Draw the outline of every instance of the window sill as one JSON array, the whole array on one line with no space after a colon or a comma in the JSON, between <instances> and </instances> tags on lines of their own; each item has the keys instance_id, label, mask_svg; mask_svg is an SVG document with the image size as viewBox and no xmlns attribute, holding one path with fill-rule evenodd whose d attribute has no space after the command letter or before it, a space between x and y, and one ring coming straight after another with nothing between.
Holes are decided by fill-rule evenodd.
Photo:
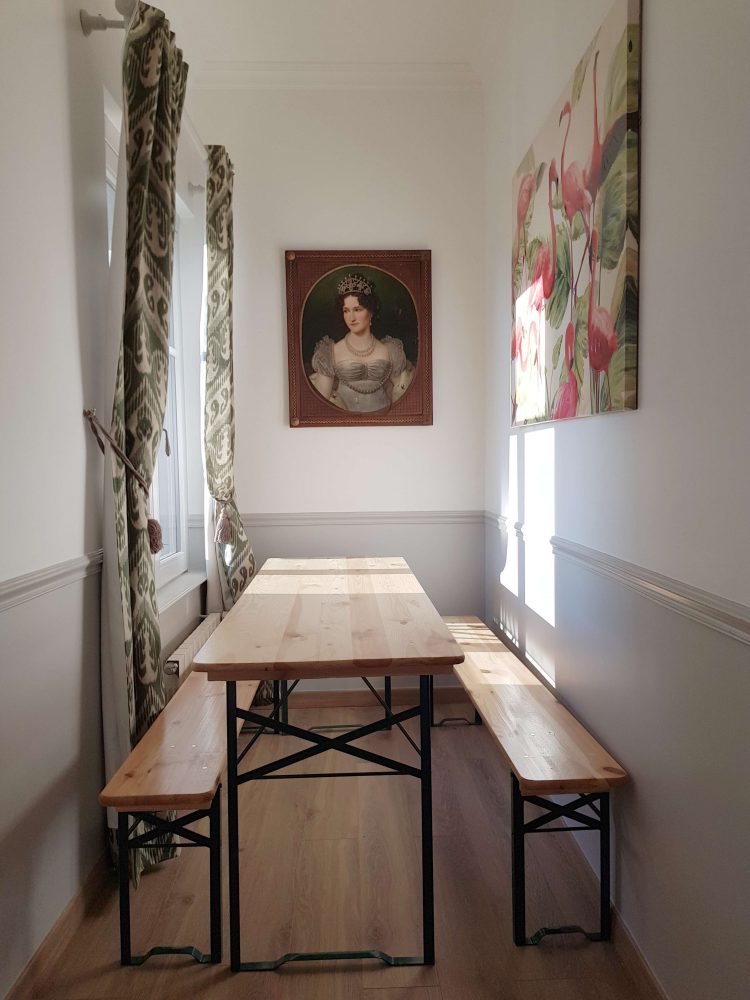
<instances>
[{"instance_id":1,"label":"window sill","mask_svg":"<svg viewBox=\"0 0 750 1000\"><path fill-rule=\"evenodd\" d=\"M159 588L157 592L159 611L161 615L172 606L198 588L207 580L206 572L188 571L181 574L173 580Z\"/></svg>"}]
</instances>

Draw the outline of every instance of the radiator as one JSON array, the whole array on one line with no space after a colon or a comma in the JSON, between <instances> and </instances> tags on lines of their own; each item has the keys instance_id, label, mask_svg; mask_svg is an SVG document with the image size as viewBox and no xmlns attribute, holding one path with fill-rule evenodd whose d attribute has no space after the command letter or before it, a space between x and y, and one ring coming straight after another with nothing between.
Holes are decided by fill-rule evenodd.
<instances>
[{"instance_id":1,"label":"radiator","mask_svg":"<svg viewBox=\"0 0 750 1000\"><path fill-rule=\"evenodd\" d=\"M217 612L206 615L196 629L171 653L166 658L164 663L165 685L167 700L173 695L186 676L190 673L195 656L205 643L209 637L221 622L221 614Z\"/></svg>"}]
</instances>

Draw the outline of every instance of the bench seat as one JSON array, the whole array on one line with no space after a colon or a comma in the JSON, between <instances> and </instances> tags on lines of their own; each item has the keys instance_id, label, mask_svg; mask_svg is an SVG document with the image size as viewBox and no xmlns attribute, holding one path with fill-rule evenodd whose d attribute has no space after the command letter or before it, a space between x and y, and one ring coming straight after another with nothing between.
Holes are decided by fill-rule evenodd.
<instances>
[{"instance_id":1,"label":"bench seat","mask_svg":"<svg viewBox=\"0 0 750 1000\"><path fill-rule=\"evenodd\" d=\"M466 655L464 662L455 666L454 670L510 768L516 776L523 794L602 792L629 781L627 773L539 679L494 634L478 617L449 618L443 619Z\"/></svg>"},{"instance_id":2,"label":"bench seat","mask_svg":"<svg viewBox=\"0 0 750 1000\"><path fill-rule=\"evenodd\" d=\"M183 810L209 807L219 786L221 774L226 762L226 703L224 682L209 682L205 674L191 671L175 694L100 794L100 804L124 812L142 811ZM238 705L250 705L258 687L259 681L242 681L237 684Z\"/></svg>"},{"instance_id":3,"label":"bench seat","mask_svg":"<svg viewBox=\"0 0 750 1000\"><path fill-rule=\"evenodd\" d=\"M511 771L512 902L514 942L518 945L535 945L547 934L582 933L591 940L608 940L611 935L609 792L630 780L626 771L523 662L494 635L481 619L472 616L450 617L442 619L465 653L465 660L453 668ZM566 830L596 830L600 835L600 930L589 933L577 925L543 927L530 937L526 937L524 835L542 832L560 832ZM527 822L524 806L528 803L543 811ZM556 802L550 796L572 796L574 801ZM568 827L560 827L559 820L568 820Z\"/></svg>"}]
</instances>

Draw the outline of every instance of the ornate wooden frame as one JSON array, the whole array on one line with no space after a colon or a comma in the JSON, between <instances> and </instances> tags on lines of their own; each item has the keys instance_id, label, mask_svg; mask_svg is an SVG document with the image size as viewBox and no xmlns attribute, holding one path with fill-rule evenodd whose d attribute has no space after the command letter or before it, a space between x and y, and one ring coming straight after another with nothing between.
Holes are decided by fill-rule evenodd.
<instances>
[{"instance_id":1,"label":"ornate wooden frame","mask_svg":"<svg viewBox=\"0 0 750 1000\"><path fill-rule=\"evenodd\" d=\"M290 427L297 427L432 424L431 291L431 254L429 250L324 251L318 250L288 250L285 254L287 310ZM401 398L385 409L362 413L343 409L320 394L310 381L312 353L318 339L328 334L336 340L335 284L347 272L363 273L374 278L381 305L380 324L385 332L402 340L407 358L414 368L411 382Z\"/></svg>"}]
</instances>

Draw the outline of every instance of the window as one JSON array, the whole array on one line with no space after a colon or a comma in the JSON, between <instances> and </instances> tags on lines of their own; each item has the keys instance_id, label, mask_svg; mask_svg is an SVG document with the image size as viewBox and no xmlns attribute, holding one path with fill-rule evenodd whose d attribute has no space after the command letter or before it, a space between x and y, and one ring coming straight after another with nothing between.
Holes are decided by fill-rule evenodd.
<instances>
[{"instance_id":1,"label":"window","mask_svg":"<svg viewBox=\"0 0 750 1000\"><path fill-rule=\"evenodd\" d=\"M156 585L160 588L188 570L187 467L186 459L185 404L183 334L180 275L180 220L178 216L176 224L173 263L172 300L169 319L169 368L164 427L150 494L151 515L159 521L162 531L163 548L155 557L154 564ZM105 92L105 171L109 259L111 263L115 199L118 177L121 116L113 100Z\"/></svg>"},{"instance_id":2,"label":"window","mask_svg":"<svg viewBox=\"0 0 750 1000\"><path fill-rule=\"evenodd\" d=\"M121 111L105 87L103 96L104 110L105 168L107 217L108 231L108 259L111 264L112 241L115 205L115 196L118 170L119 150L122 116Z\"/></svg>"}]
</instances>

